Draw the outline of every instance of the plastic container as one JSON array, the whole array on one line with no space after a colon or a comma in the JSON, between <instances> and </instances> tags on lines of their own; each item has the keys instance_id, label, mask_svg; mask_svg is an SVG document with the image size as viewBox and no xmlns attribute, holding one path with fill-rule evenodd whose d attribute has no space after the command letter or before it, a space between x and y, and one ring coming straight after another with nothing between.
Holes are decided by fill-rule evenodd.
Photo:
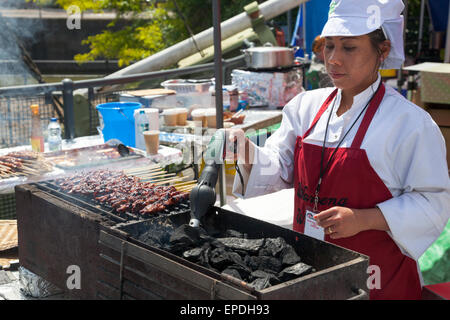
<instances>
[{"instance_id":1,"label":"plastic container","mask_svg":"<svg viewBox=\"0 0 450 320\"><path fill-rule=\"evenodd\" d=\"M44 152L44 138L41 125L39 110L39 105L35 104L30 106L32 114L32 120L31 141L31 146L33 151L40 152Z\"/></svg>"},{"instance_id":2,"label":"plastic container","mask_svg":"<svg viewBox=\"0 0 450 320\"><path fill-rule=\"evenodd\" d=\"M144 109L137 109L139 110L135 110L134 116L135 120L135 144L136 148L143 150L145 150L145 142L143 134L143 132L150 130L150 123Z\"/></svg>"},{"instance_id":3,"label":"plastic container","mask_svg":"<svg viewBox=\"0 0 450 320\"><path fill-rule=\"evenodd\" d=\"M208 92L209 88L212 84L212 81L207 79L201 80L194 80L176 79L173 79L162 82L161 85L166 89L173 90L179 93L191 93Z\"/></svg>"},{"instance_id":4,"label":"plastic container","mask_svg":"<svg viewBox=\"0 0 450 320\"><path fill-rule=\"evenodd\" d=\"M124 102L113 102L97 105L96 108L99 112L100 128L102 131L103 137L105 142L111 139L117 139L127 146L135 147L135 130L134 111L142 107L142 103Z\"/></svg>"},{"instance_id":5,"label":"plastic container","mask_svg":"<svg viewBox=\"0 0 450 320\"><path fill-rule=\"evenodd\" d=\"M62 149L62 145L61 128L56 118L51 118L51 120L48 126L48 148L50 152L55 151L59 151Z\"/></svg>"}]
</instances>

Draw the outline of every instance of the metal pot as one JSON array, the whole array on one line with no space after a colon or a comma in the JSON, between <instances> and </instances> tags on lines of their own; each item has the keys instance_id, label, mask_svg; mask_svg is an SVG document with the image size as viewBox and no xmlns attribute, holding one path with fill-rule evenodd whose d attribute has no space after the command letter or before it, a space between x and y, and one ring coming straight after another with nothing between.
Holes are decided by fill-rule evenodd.
<instances>
[{"instance_id":1,"label":"metal pot","mask_svg":"<svg viewBox=\"0 0 450 320\"><path fill-rule=\"evenodd\" d=\"M294 62L294 56L295 48L280 47L274 46L268 46L266 45L262 47L254 47L243 50L245 57L246 63L248 68L259 69L273 68L293 66Z\"/></svg>"}]
</instances>

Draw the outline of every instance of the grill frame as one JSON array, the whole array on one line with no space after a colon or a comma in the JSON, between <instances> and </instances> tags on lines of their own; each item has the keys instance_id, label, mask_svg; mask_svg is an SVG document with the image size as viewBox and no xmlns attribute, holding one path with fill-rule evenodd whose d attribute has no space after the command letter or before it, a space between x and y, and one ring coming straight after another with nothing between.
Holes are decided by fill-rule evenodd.
<instances>
[{"instance_id":1,"label":"grill frame","mask_svg":"<svg viewBox=\"0 0 450 320\"><path fill-rule=\"evenodd\" d=\"M233 229L246 233L251 237L283 237L290 244L297 243L296 248L303 261L317 267L318 260L320 267L318 272L259 291L253 289L230 277L226 277L167 252L141 243L132 237L128 230L140 223L145 223L149 220L115 223L93 212L89 208L80 206L34 184L16 186L19 249L19 260L22 266L64 290L67 296L85 299L285 299L342 299L357 298L368 299L367 294L357 290L364 287L367 277L368 257L357 253L266 222L214 207L212 214L208 214L207 218L213 218L217 228ZM71 265L78 265L81 271L81 289L68 290L66 285L69 275L66 268ZM189 220L189 213L164 216L170 219ZM299 249L298 242L306 244ZM316 252L329 253L320 255Z\"/></svg>"}]
</instances>

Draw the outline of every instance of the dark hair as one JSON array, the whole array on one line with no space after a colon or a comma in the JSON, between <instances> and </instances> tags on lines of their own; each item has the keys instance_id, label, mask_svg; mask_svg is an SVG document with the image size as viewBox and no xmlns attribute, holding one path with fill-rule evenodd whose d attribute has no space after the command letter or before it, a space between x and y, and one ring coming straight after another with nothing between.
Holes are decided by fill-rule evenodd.
<instances>
[{"instance_id":1,"label":"dark hair","mask_svg":"<svg viewBox=\"0 0 450 320\"><path fill-rule=\"evenodd\" d=\"M377 56L379 59L382 55L382 51L380 48L380 44L381 44L386 40L387 40L383 31L381 28L380 28L368 34L372 46L377 54Z\"/></svg>"}]
</instances>

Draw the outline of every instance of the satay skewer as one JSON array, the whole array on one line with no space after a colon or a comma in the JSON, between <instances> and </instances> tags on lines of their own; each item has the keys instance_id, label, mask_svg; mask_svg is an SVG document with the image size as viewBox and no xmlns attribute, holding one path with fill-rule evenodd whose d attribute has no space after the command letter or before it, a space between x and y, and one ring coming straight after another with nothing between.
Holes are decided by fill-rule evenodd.
<instances>
[{"instance_id":1,"label":"satay skewer","mask_svg":"<svg viewBox=\"0 0 450 320\"><path fill-rule=\"evenodd\" d=\"M198 181L196 180L193 180L189 181L183 182L175 184L173 185L176 187L181 186L189 184L194 184Z\"/></svg>"},{"instance_id":2,"label":"satay skewer","mask_svg":"<svg viewBox=\"0 0 450 320\"><path fill-rule=\"evenodd\" d=\"M159 185L166 184L173 182L180 181L183 179L181 178L176 178L172 179L168 178L170 179L165 179L155 182L155 185Z\"/></svg>"}]
</instances>

